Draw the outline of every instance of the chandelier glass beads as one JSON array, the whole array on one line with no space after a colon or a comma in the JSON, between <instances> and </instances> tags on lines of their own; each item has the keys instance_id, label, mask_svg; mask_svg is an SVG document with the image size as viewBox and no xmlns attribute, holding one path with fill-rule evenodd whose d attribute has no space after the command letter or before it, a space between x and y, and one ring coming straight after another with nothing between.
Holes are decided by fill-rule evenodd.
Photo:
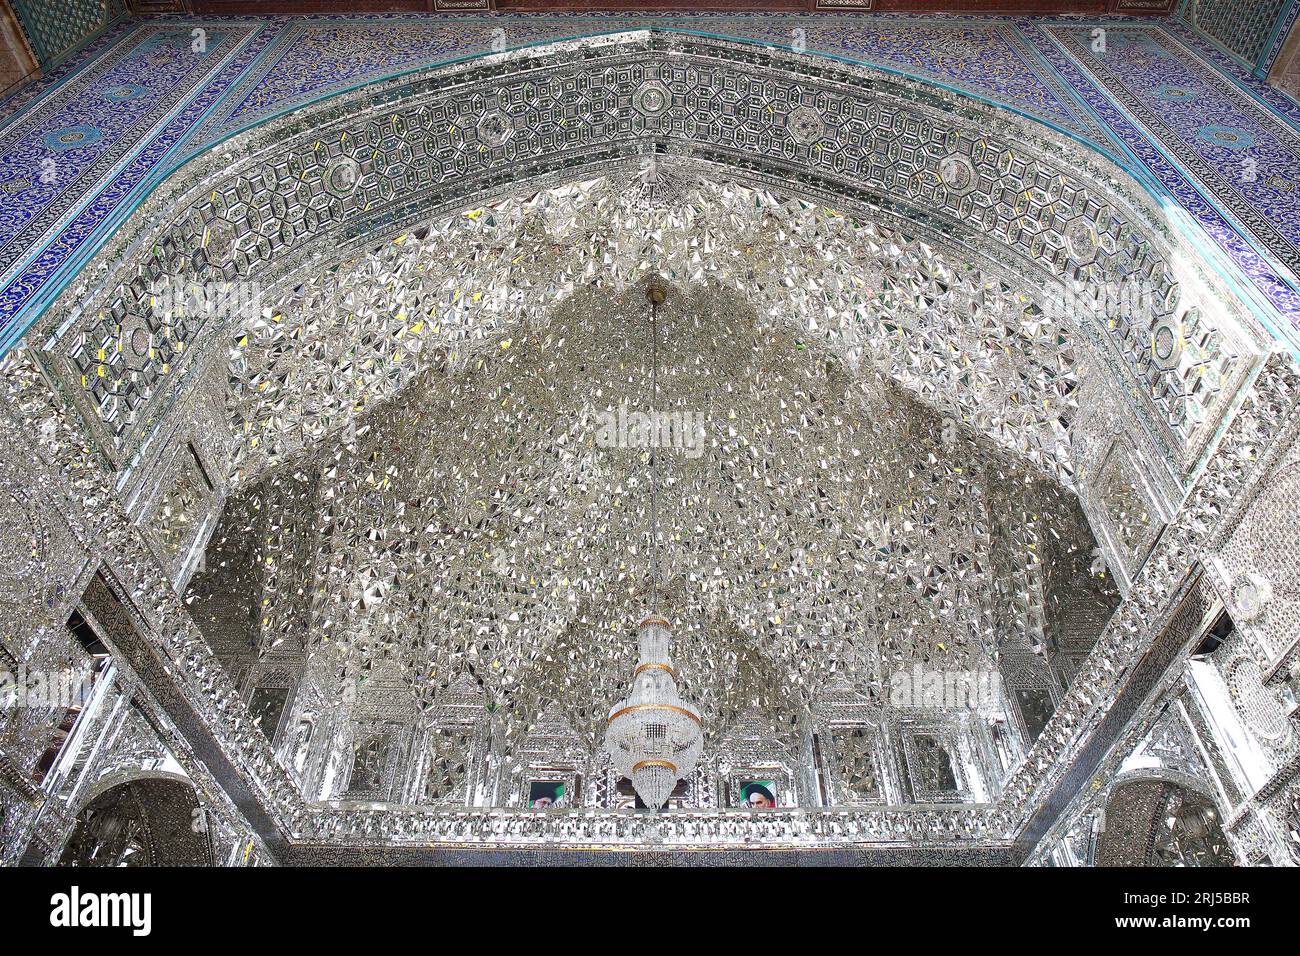
<instances>
[{"instance_id":1,"label":"chandelier glass beads","mask_svg":"<svg viewBox=\"0 0 1300 956\"><path fill-rule=\"evenodd\" d=\"M671 632L667 621L653 614L641 621L638 632L639 656L630 694L612 707L608 721L607 748L617 769L631 780L635 791L647 807L658 810L666 803L678 781L688 776L695 768L700 754L702 737L699 712L680 697L669 653Z\"/></svg>"}]
</instances>

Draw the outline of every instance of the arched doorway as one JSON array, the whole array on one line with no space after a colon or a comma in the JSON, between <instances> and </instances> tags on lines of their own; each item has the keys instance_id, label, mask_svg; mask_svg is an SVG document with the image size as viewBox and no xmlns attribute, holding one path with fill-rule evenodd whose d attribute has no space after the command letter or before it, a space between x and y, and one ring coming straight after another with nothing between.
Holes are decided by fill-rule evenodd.
<instances>
[{"instance_id":1,"label":"arched doorway","mask_svg":"<svg viewBox=\"0 0 1300 956\"><path fill-rule=\"evenodd\" d=\"M78 814L76 824L59 860L59 866L125 867L151 866L208 866L212 864L211 844L205 827L197 826L199 807L195 791L186 783L171 778L150 777L133 780L110 787L88 802Z\"/></svg>"},{"instance_id":2,"label":"arched doorway","mask_svg":"<svg viewBox=\"0 0 1300 956\"><path fill-rule=\"evenodd\" d=\"M1217 809L1209 798L1180 785L1161 779L1144 779L1124 783L1115 789L1106 805L1105 828L1099 838L1095 861L1098 866L1143 866L1218 867L1236 865L1235 857L1221 826Z\"/></svg>"}]
</instances>

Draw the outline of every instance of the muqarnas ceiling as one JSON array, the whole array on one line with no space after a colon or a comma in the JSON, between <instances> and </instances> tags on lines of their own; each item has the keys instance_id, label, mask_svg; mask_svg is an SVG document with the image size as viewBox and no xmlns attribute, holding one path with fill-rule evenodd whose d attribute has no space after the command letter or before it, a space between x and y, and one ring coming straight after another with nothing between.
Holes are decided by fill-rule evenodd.
<instances>
[{"instance_id":1,"label":"muqarnas ceiling","mask_svg":"<svg viewBox=\"0 0 1300 956\"><path fill-rule=\"evenodd\" d=\"M512 742L553 702L592 747L636 657L632 627L650 604L648 450L604 427L650 410L676 414L701 441L660 450L661 606L677 625L676 653L684 691L702 710L709 738L723 735L745 711L758 711L787 739L824 689L847 681L883 702L891 673L914 666L967 671L995 668L1008 647L1031 654L1073 601L1108 610L1114 598L1090 564L1095 543L1060 475L1069 473L1067 432L1076 358L1067 340L1024 295L967 267L953 266L923 244L813 205L727 184L687 181L656 171L634 181L597 180L501 203L416 232L314 278L234 335L229 368L241 496L229 505L189 599L205 633L241 636L218 648L230 662L299 645L340 701L377 674L398 673L423 712L469 674ZM651 397L651 322L643 282L662 275L672 290L658 317L659 401Z\"/></svg>"}]
</instances>

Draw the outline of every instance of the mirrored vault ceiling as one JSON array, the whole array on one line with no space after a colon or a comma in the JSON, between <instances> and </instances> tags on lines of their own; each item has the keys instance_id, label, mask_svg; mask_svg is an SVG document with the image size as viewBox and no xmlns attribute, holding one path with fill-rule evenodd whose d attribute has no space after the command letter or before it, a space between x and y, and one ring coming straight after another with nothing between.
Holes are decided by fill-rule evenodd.
<instances>
[{"instance_id":1,"label":"mirrored vault ceiling","mask_svg":"<svg viewBox=\"0 0 1300 956\"><path fill-rule=\"evenodd\" d=\"M232 614L222 589L255 593L228 569L260 569L266 598L257 614L261 654L303 638L318 679L340 700L370 682L399 680L425 714L469 675L514 740L552 704L593 749L635 660L634 625L649 607L648 455L622 423L651 409L672 414L685 439L661 451L661 608L676 624L675 652L684 692L700 707L710 737L726 732L745 711L757 711L787 737L821 691L849 679L860 692L882 698L888 674L915 664L949 670L991 669L1009 641L1024 650L1034 618L1048 612L1028 578L1051 546L1065 575L1086 590L1092 539L1068 491L1042 473L1043 449L1024 441L1012 454L996 438L1050 434L1053 416L1030 414L1020 428L975 414L983 309L961 326L958 308L993 297L983 285L924 258L925 248L818 209L731 187L682 186L677 213L654 213L642 189L595 182L472 213L420 238L411 236L338 273L340 309L307 310L248 331L231 354L237 394L259 396L239 406L249 454L272 464L227 511L189 596L197 621L212 633ZM999 348L984 369L984 388L1066 390L1045 363L1070 371L1061 347L1024 334L1020 369ZM676 280L659 317L659 403L652 400L645 250ZM834 257L838 233L865 233L905 268L892 275ZM485 262L512 281L459 285L445 275L482 275ZM370 295L384 276L403 283L404 302ZM706 201L729 203L732 219L695 218ZM927 400L982 423L981 433L925 404ZM614 226L571 240L579 222ZM941 385L946 374L969 389L952 397ZM917 325L924 304L939 320Z\"/></svg>"},{"instance_id":2,"label":"mirrored vault ceiling","mask_svg":"<svg viewBox=\"0 0 1300 956\"><path fill-rule=\"evenodd\" d=\"M1072 469L1067 437L1084 343L1071 341L1057 317L1045 313L1033 294L908 236L809 202L652 163L637 177L598 178L504 200L403 235L359 258L329 266L280 296L268 296L259 318L230 333L231 421L239 444L236 478L244 480L345 425L359 412L390 398L425 368L456 376L502 346L517 327L542 328L550 310L582 288L614 295L656 273L675 283L709 283L738 293L763 327L784 328L808 348L824 348L852 374L869 367L891 378L925 405L980 433L1047 474L1068 482Z\"/></svg>"}]
</instances>

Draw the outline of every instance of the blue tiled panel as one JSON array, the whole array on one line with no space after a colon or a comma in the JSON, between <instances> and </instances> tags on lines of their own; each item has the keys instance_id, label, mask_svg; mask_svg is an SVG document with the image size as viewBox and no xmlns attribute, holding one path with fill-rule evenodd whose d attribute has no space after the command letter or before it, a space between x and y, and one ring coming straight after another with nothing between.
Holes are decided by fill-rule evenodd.
<instances>
[{"instance_id":1,"label":"blue tiled panel","mask_svg":"<svg viewBox=\"0 0 1300 956\"><path fill-rule=\"evenodd\" d=\"M1087 28L1059 27L1052 30L1069 52L1087 67L1100 82L1110 100L1139 124L1147 139L1155 139L1182 166L1191 183L1211 197L1240 230L1270 251L1290 275L1300 274L1300 132L1294 124L1259 107L1252 97L1162 29L1147 27L1113 28L1105 54L1093 51ZM1166 184L1175 193L1181 184L1175 180ZM1143 148L1135 138L1134 149Z\"/></svg>"},{"instance_id":2,"label":"blue tiled panel","mask_svg":"<svg viewBox=\"0 0 1300 956\"><path fill-rule=\"evenodd\" d=\"M1251 64L1257 63L1268 50L1273 30L1291 0L1196 0L1189 9L1191 23Z\"/></svg>"},{"instance_id":3,"label":"blue tiled panel","mask_svg":"<svg viewBox=\"0 0 1300 956\"><path fill-rule=\"evenodd\" d=\"M150 187L191 154L233 132L341 90L392 75L478 55L500 45L516 48L572 37L648 27L696 32L806 50L931 80L999 104L1063 130L1122 160L1184 207L1278 309L1300 319L1297 188L1299 107L1258 83L1242 65L1177 21L951 17L941 21L904 15L731 16L703 15L608 18L557 15L431 18L339 17L142 21L115 27L88 52L73 55L54 77L0 107L9 117L0 128L0 340L11 343ZM1087 43L1094 25L1104 25L1112 41L1100 59ZM205 50L195 53L189 39L195 26L207 30Z\"/></svg>"},{"instance_id":4,"label":"blue tiled panel","mask_svg":"<svg viewBox=\"0 0 1300 956\"><path fill-rule=\"evenodd\" d=\"M42 66L48 66L126 13L121 0L11 0L14 11L26 36Z\"/></svg>"},{"instance_id":5,"label":"blue tiled panel","mask_svg":"<svg viewBox=\"0 0 1300 956\"><path fill-rule=\"evenodd\" d=\"M206 52L193 52L189 27L168 21L136 29L0 127L0 192L7 200L0 208L0 272L5 286L0 296L0 320L7 323L17 316L26 325L36 296L85 244L123 203L200 115L194 105L217 98L221 91L218 69L249 36L250 28L232 24L212 34ZM88 134L77 141L59 139L59 132L80 129ZM141 89L132 96L124 96L125 83Z\"/></svg>"},{"instance_id":6,"label":"blue tiled panel","mask_svg":"<svg viewBox=\"0 0 1300 956\"><path fill-rule=\"evenodd\" d=\"M796 17L776 15L740 17L700 16L668 18L658 17L591 18L546 16L458 17L454 22L421 20L403 22L398 30L388 18L302 19L287 25L272 50L234 90L213 130L232 129L357 83L428 65L491 52L494 40L511 50L573 37L651 27L676 27L788 48L800 43L814 51L880 65L928 78L1011 105L1024 112L1085 135L1099 135L1079 112L1070 93L1043 68L1012 22L950 17L941 22L915 17Z\"/></svg>"}]
</instances>

